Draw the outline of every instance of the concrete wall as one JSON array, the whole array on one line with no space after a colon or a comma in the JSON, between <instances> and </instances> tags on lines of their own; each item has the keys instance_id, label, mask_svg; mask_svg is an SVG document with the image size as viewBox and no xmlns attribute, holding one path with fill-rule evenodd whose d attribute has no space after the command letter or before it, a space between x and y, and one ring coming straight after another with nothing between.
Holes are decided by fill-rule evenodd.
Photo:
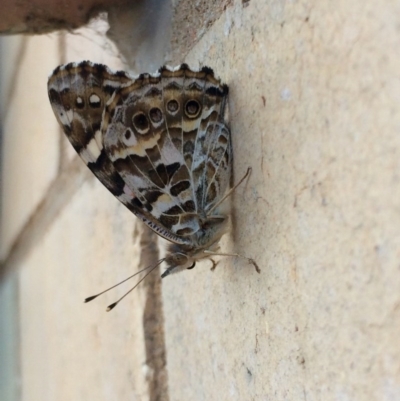
<instances>
[{"instance_id":1,"label":"concrete wall","mask_svg":"<svg viewBox=\"0 0 400 401\"><path fill-rule=\"evenodd\" d=\"M115 27L119 10L109 20L120 51L105 37L104 22L72 34L54 34L43 37L2 38L1 97L3 141L2 148L2 200L0 350L0 386L4 400L249 400L398 401L400 396L400 4L394 1L308 2L262 1L181 2L172 7L166 30L169 46L146 58L161 39L146 37L129 51L127 28ZM46 97L46 76L61 62L89 59L122 68L121 54L131 63L123 68L151 68L155 60L211 66L230 87L230 119L234 150L234 174L236 182L251 165L253 175L234 194L231 230L221 243L222 250L254 257L261 269L260 275L243 259L223 258L213 273L205 261L192 270L166 278L161 284L157 274L140 286L109 314L104 309L130 287L118 288L85 306L82 299L116 283L158 259L158 240L103 188L71 151L57 126Z\"/></svg>"}]
</instances>

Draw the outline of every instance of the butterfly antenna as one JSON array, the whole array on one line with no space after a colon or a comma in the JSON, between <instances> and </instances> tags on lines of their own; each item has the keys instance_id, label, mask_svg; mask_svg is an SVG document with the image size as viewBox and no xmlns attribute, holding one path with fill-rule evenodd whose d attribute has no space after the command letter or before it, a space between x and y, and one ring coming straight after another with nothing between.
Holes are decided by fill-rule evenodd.
<instances>
[{"instance_id":1,"label":"butterfly antenna","mask_svg":"<svg viewBox=\"0 0 400 401\"><path fill-rule=\"evenodd\" d=\"M129 294L149 275L153 272L155 268L159 266L164 260L165 259L161 259L156 265L152 266L152 269L141 278L135 286L134 286L119 299L115 302L109 305L106 310L108 312L110 311L117 306L117 304L121 301Z\"/></svg>"},{"instance_id":2,"label":"butterfly antenna","mask_svg":"<svg viewBox=\"0 0 400 401\"><path fill-rule=\"evenodd\" d=\"M249 175L253 169L250 167L249 166L246 173L234 187L230 189L226 195L218 202L208 211L207 210L207 215L210 215L212 211L216 209L221 203L225 201L225 199L229 197L237 188Z\"/></svg>"},{"instance_id":3,"label":"butterfly antenna","mask_svg":"<svg viewBox=\"0 0 400 401\"><path fill-rule=\"evenodd\" d=\"M99 296L120 285L137 275L151 268L153 269L150 272L154 270L154 268L160 265L165 259L164 258L160 260L159 260L156 265L151 265L135 273L122 281L103 291L95 295L85 298L84 303L90 302ZM145 277L148 275L144 276Z\"/></svg>"}]
</instances>

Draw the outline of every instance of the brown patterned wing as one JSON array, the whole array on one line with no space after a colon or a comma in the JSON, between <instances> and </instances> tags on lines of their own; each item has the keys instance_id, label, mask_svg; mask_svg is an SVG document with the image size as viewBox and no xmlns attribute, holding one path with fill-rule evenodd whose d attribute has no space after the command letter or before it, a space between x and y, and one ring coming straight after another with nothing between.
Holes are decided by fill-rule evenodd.
<instances>
[{"instance_id":1,"label":"brown patterned wing","mask_svg":"<svg viewBox=\"0 0 400 401\"><path fill-rule=\"evenodd\" d=\"M130 85L135 81L127 74L121 71L114 73L105 66L88 62L80 63L72 63L56 68L48 81L48 93L51 104L56 117L68 139L87 166L109 191L123 203L126 207L160 235L174 242L182 244L187 242L172 234L159 225L152 215L148 213L134 191L129 187L115 167L105 151L103 143L104 132L101 127L106 104L115 94L119 90Z\"/></svg>"},{"instance_id":2,"label":"brown patterned wing","mask_svg":"<svg viewBox=\"0 0 400 401\"><path fill-rule=\"evenodd\" d=\"M224 120L225 110L228 92L228 87L215 78L212 70L204 66L200 72L192 72L186 65L182 65L180 69L171 71L166 68L161 69L164 86L164 102L167 111L166 115L169 134L177 148L182 153L191 178L194 210L202 217L206 216L208 211L223 195L229 185L231 160L231 140L229 130ZM179 111L174 115L169 111L178 95L180 100Z\"/></svg>"},{"instance_id":3,"label":"brown patterned wing","mask_svg":"<svg viewBox=\"0 0 400 401\"><path fill-rule=\"evenodd\" d=\"M225 190L229 181L229 173L219 174L218 170L224 160L230 162L230 140L229 131L223 121L223 112L227 94L227 87L220 84L208 67L197 72L192 71L184 64L173 70L163 67L156 77L145 73L132 83L117 91L107 104L103 123L105 151L116 169L132 192L136 194L144 209L167 230L183 239L187 238L200 230L202 221L206 216L205 204L215 186L212 182L218 182L218 189ZM221 145L225 149L221 156Z\"/></svg>"},{"instance_id":4,"label":"brown patterned wing","mask_svg":"<svg viewBox=\"0 0 400 401\"><path fill-rule=\"evenodd\" d=\"M191 166L191 170L195 192L195 197L198 210L209 217L208 211L222 198L230 184L232 160L232 152L230 132L224 118L228 91L228 87L219 83L212 75L208 74L208 78L203 89L203 101L199 126L194 144L193 155L193 161Z\"/></svg>"}]
</instances>

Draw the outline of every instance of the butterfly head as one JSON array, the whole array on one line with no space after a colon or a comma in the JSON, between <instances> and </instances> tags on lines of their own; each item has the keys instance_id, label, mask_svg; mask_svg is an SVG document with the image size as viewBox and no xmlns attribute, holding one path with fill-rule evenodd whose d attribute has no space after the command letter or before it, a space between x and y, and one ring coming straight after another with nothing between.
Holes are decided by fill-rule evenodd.
<instances>
[{"instance_id":1,"label":"butterfly head","mask_svg":"<svg viewBox=\"0 0 400 401\"><path fill-rule=\"evenodd\" d=\"M169 244L167 257L166 255L165 260L168 267L161 276L163 278L170 274L179 272L183 270L194 268L197 261L210 257L204 250L212 250L217 247L219 240L226 230L227 219L221 217L217 219L209 219L207 224L203 224L203 229L198 231L192 238L192 245L176 244Z\"/></svg>"},{"instance_id":2,"label":"butterfly head","mask_svg":"<svg viewBox=\"0 0 400 401\"><path fill-rule=\"evenodd\" d=\"M186 269L190 269L194 268L197 259L194 254L194 250L192 246L172 244L170 244L168 250L168 255L164 258L167 265L167 268L161 276L163 278L173 273L176 273Z\"/></svg>"}]
</instances>

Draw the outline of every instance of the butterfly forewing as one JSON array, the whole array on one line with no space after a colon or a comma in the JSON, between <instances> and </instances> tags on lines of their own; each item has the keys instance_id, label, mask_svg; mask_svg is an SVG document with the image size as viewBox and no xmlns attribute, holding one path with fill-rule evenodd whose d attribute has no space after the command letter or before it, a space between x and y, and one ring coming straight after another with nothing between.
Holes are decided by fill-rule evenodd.
<instances>
[{"instance_id":1,"label":"butterfly forewing","mask_svg":"<svg viewBox=\"0 0 400 401\"><path fill-rule=\"evenodd\" d=\"M121 195L125 184L105 154L102 142L102 135L100 131L105 104L116 89L129 80L126 76L114 76L104 66L100 67L91 63L72 63L57 68L49 79L48 86L49 96L53 110L68 139L82 159L101 182L117 197Z\"/></svg>"}]
</instances>

